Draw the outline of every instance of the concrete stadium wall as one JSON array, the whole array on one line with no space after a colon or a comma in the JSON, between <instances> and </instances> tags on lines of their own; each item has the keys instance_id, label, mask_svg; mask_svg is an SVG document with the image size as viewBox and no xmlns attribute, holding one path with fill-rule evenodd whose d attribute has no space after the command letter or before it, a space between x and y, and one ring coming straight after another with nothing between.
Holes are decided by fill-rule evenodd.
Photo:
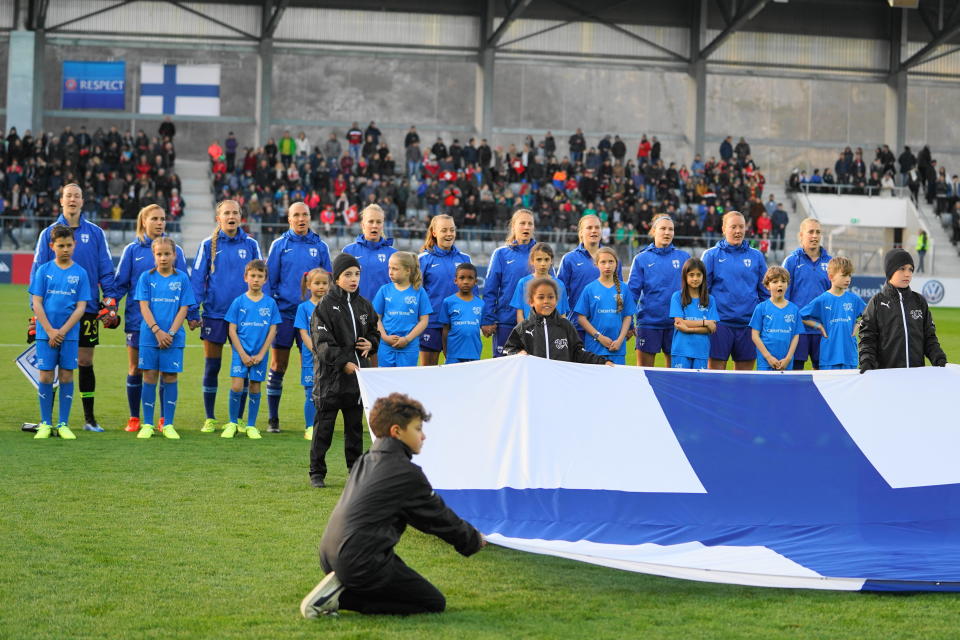
<instances>
[{"instance_id":1,"label":"concrete stadium wall","mask_svg":"<svg viewBox=\"0 0 960 640\"><path fill-rule=\"evenodd\" d=\"M477 119L477 68L473 62L383 55L338 55L327 52L291 52L288 48L274 54L271 136L279 137L285 129L305 131L312 141L321 144L332 131L341 139L350 121L379 123L399 165L403 162L402 139L410 124L416 124L427 146L439 135L448 143L455 137L466 143ZM566 153L566 137L581 126L592 146L606 133L622 135L632 158L642 132L660 137L666 159L690 164L693 150L684 133L690 109L686 75L675 71L595 65L498 60L494 81L494 146L520 142L527 131L540 138L548 128L556 134L560 153ZM724 135L747 136L756 159L776 190L792 168L831 167L843 145L863 146L869 162L875 146L884 142L885 88L881 83L708 74L706 120L707 156L716 155ZM185 156L200 156L212 138L222 139L232 130L243 145L255 143L257 55L250 52L119 46L74 46L48 42L45 55L44 106L48 111L60 109L60 63L65 60L126 60L128 67L128 112L134 112L140 62L219 63L222 67L222 115L248 120L234 123L193 122L177 119L179 152ZM926 85L918 81L909 85L907 139L916 149L928 142L947 171L960 172L960 121L952 117L960 98L960 88ZM79 111L69 117L45 117L45 130L85 124L89 130L112 124L129 127L129 118L90 118ZM7 48L0 46L0 87L5 87ZM136 118L135 126L154 133L158 119Z\"/></svg>"},{"instance_id":2,"label":"concrete stadium wall","mask_svg":"<svg viewBox=\"0 0 960 640\"><path fill-rule=\"evenodd\" d=\"M128 85L126 104L126 117L117 119L84 117L83 111L77 111L69 117L44 117L44 129L59 131L68 123L75 129L84 124L90 132L116 123L121 129L129 128L129 114L135 114L138 109L136 88L139 84L140 62L196 64L221 64L221 115L250 118L249 124L239 123L188 122L175 118L177 129L176 145L180 155L201 157L213 138L223 139L231 129L240 137L252 140L255 135L255 125L252 120L255 114L255 92L257 73L257 54L226 51L191 51L180 49L138 48L123 46L68 46L48 44L45 50L45 66L51 72L44 74L44 110L59 110L61 105L61 62L68 60L126 60ZM155 135L160 121L155 117L134 119L136 128L142 128L150 135Z\"/></svg>"}]
</instances>

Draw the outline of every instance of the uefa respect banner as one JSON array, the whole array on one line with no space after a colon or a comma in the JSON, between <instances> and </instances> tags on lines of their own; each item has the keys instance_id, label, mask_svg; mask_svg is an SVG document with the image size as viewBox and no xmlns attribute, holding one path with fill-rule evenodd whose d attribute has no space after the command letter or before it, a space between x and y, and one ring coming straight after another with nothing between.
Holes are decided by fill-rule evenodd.
<instances>
[{"instance_id":1,"label":"uefa respect banner","mask_svg":"<svg viewBox=\"0 0 960 640\"><path fill-rule=\"evenodd\" d=\"M438 367L360 370L363 404L368 411L375 399L398 390L420 400L432 414L423 453L415 458L449 506L498 545L633 571L694 580L758 586L844 590L960 591L960 435L951 401L960 381L960 367L881 370L861 375L856 371L742 373L590 366L517 356Z\"/></svg>"},{"instance_id":2,"label":"uefa respect banner","mask_svg":"<svg viewBox=\"0 0 960 640\"><path fill-rule=\"evenodd\" d=\"M125 109L126 69L125 62L64 61L62 65L62 82L61 109Z\"/></svg>"}]
</instances>

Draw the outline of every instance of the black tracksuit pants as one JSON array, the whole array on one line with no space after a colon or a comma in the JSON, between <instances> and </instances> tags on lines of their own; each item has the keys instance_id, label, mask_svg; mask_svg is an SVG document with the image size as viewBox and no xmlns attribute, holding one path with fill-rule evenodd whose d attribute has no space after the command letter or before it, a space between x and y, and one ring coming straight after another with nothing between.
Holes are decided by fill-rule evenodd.
<instances>
[{"instance_id":1,"label":"black tracksuit pants","mask_svg":"<svg viewBox=\"0 0 960 640\"><path fill-rule=\"evenodd\" d=\"M359 393L351 393L322 399L316 411L310 455L310 476L325 479L327 471L325 456L331 445L337 414L342 411L344 428L344 449L348 472L362 453L363 439L363 427L362 423L363 409L360 399Z\"/></svg>"},{"instance_id":2,"label":"black tracksuit pants","mask_svg":"<svg viewBox=\"0 0 960 640\"><path fill-rule=\"evenodd\" d=\"M349 582L349 572L338 572L338 577L344 580L345 588L339 599L339 609L353 610L365 614L387 614L400 615L442 612L445 608L445 596L431 583L405 564L399 556L393 555L390 561L383 569L383 579L378 579L376 586L364 587L350 587ZM328 573L333 569L328 566L323 566L324 571Z\"/></svg>"}]
</instances>

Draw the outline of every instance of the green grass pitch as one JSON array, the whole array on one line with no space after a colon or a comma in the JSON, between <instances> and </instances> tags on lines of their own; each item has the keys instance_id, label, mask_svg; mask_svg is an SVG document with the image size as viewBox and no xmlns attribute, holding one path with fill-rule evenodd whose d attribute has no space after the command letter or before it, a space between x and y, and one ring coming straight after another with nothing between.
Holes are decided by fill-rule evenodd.
<instances>
[{"instance_id":1,"label":"green grass pitch","mask_svg":"<svg viewBox=\"0 0 960 640\"><path fill-rule=\"evenodd\" d=\"M37 421L38 409L34 391L11 361L24 348L26 288L0 285L0 371L0 617L0 639L53 638L576 638L861 638L956 637L960 614L956 596L940 594L888 595L749 588L664 579L491 547L466 560L435 538L409 530L397 550L405 560L439 586L449 600L446 614L405 618L363 617L346 611L339 619L303 620L298 613L299 600L321 577L315 553L322 529L344 483L345 470L339 433L328 458L331 464L328 490L311 490L307 479L308 444L302 437L301 393L294 370L288 374L281 418L285 432L254 442L241 437L231 441L197 432L203 418L200 390L202 356L196 334L190 335L177 422L182 441L140 440L122 431L127 415L125 392L126 358L121 331L103 331L103 347L96 350L98 416L108 432L94 435L77 429L78 441L34 441L19 429L22 421ZM954 363L960 356L960 310L935 310L941 341ZM226 393L221 391L218 418L225 413ZM83 412L76 402L73 425L77 427Z\"/></svg>"}]
</instances>

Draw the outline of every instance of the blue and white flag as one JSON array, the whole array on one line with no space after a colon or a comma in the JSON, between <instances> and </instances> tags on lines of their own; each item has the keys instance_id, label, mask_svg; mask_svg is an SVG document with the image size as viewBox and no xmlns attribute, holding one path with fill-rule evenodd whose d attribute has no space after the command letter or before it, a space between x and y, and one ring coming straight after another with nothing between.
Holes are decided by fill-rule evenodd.
<instances>
[{"instance_id":1,"label":"blue and white flag","mask_svg":"<svg viewBox=\"0 0 960 640\"><path fill-rule=\"evenodd\" d=\"M220 65L190 65L141 63L139 113L154 114L215 116L220 116Z\"/></svg>"},{"instance_id":2,"label":"blue and white flag","mask_svg":"<svg viewBox=\"0 0 960 640\"><path fill-rule=\"evenodd\" d=\"M39 389L40 370L36 368L37 352L36 342L29 345L14 361L18 367L35 389ZM53 386L56 388L59 382L59 368L54 369L54 379Z\"/></svg>"},{"instance_id":3,"label":"blue and white flag","mask_svg":"<svg viewBox=\"0 0 960 640\"><path fill-rule=\"evenodd\" d=\"M433 414L422 454L415 459L450 507L499 545L644 573L705 581L760 586L844 590L960 590L960 435L951 398L960 384L960 367L883 370L768 373L713 372L579 365L523 356L438 367L361 370L359 377L364 406L394 391L411 394Z\"/></svg>"}]
</instances>

